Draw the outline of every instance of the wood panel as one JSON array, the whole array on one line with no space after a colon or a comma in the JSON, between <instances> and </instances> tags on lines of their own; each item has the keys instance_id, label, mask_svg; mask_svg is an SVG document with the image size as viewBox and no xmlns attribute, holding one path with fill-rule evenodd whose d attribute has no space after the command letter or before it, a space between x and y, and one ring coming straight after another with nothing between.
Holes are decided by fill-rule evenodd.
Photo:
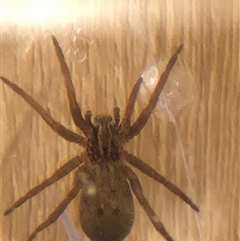
<instances>
[{"instance_id":1,"label":"wood panel","mask_svg":"<svg viewBox=\"0 0 240 241\"><path fill-rule=\"evenodd\" d=\"M123 110L132 86L146 68L155 63L166 64L171 55L180 44L184 42L184 48L179 57L176 80L181 89L176 89L173 75L169 80L170 84L166 92L173 104L170 108L176 118L171 120L162 108L156 110L140 135L127 146L127 150L150 164L189 195L200 208L200 214L195 213L178 198L149 178L138 172L146 196L160 218L175 240L204 241L236 241L239 237L239 117L240 97L239 74L239 1L195 0L175 1L154 0L124 1L98 0L94 1L59 1L58 6L46 5L44 1L35 9L33 4L23 2L20 9L18 3L9 1L3 7L3 31L1 37L1 74L20 86L46 108L56 120L77 132L71 120L62 76L51 41L51 34L56 35L67 59L77 92L77 98L84 112L89 108L95 114L112 113L112 107L116 104ZM52 173L58 167L83 150L76 145L71 144L57 136L25 102L6 86L2 84L2 184L3 210ZM3 241L24 241L35 227L45 219L72 186L72 175L66 178L44 191L3 219ZM136 218L134 226L126 241L137 240L164 240L151 224L136 200ZM35 240L68 240L61 221L59 220L37 236ZM83 237L78 221L78 197L69 205L68 212ZM147 101L148 94L139 96L135 117ZM184 102L188 104L179 111L175 110Z\"/></svg>"}]
</instances>

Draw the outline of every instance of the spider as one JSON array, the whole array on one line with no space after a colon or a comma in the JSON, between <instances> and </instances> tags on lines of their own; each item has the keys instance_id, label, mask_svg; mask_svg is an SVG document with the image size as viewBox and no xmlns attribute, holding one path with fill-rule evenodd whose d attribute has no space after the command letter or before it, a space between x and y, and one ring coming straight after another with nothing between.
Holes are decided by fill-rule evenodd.
<instances>
[{"instance_id":1,"label":"spider","mask_svg":"<svg viewBox=\"0 0 240 241\"><path fill-rule=\"evenodd\" d=\"M173 239L157 216L144 195L141 184L137 176L132 169L131 166L138 169L142 172L161 184L188 204L194 211L199 212L199 208L192 202L188 196L175 185L166 179L145 162L136 156L125 151L123 147L130 140L139 134L146 124L150 116L158 101L161 92L183 46L181 44L170 59L155 88L146 107L142 111L133 124L131 124L131 118L139 89L144 79L140 78L133 87L127 102L125 111L121 120L120 109L116 106L113 111L113 115L100 115L95 117L93 122L91 111L87 111L83 117L81 109L76 100L75 90L72 81L70 72L61 49L55 36L51 37L64 79L72 118L75 124L80 130L81 134L71 131L58 122L53 119L47 110L42 107L30 96L25 91L5 77L0 76L1 80L26 101L42 118L51 128L55 132L67 141L77 143L86 150L80 155L74 157L54 172L52 175L30 190L5 211L4 215L8 215L25 202L36 195L47 187L58 181L76 169L73 186L66 196L44 222L37 226L28 238L28 241L33 240L38 233L56 221L70 203L77 195L80 192L79 218L81 226L85 234L93 241L121 241L128 235L132 227L134 220L134 206L132 193L134 194L155 228L167 241L175 241Z\"/></svg>"}]
</instances>

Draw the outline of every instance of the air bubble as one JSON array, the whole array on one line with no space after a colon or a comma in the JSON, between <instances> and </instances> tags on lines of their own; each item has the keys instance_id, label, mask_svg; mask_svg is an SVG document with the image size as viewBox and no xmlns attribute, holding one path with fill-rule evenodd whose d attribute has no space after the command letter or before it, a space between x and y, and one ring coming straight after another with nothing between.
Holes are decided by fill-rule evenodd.
<instances>
[{"instance_id":1,"label":"air bubble","mask_svg":"<svg viewBox=\"0 0 240 241\"><path fill-rule=\"evenodd\" d=\"M173 113L174 116L181 116L187 113L193 103L194 99L197 94L196 80L188 69L184 65L180 63L176 63L171 71L167 81L161 94L158 102L154 112L161 120L165 120L170 118L169 111ZM161 74L164 69L163 67L157 68L157 65L152 65L144 71L142 76L144 81L144 83L140 90L141 97L145 103L147 103L160 77L158 69L162 69ZM162 61L158 66L163 66Z\"/></svg>"}]
</instances>

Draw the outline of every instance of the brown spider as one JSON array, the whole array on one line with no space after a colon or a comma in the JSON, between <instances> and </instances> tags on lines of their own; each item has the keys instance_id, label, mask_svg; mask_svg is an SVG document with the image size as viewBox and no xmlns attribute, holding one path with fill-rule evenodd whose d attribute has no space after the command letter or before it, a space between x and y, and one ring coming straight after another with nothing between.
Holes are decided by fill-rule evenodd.
<instances>
[{"instance_id":1,"label":"brown spider","mask_svg":"<svg viewBox=\"0 0 240 241\"><path fill-rule=\"evenodd\" d=\"M81 109L76 100L75 92L70 73L61 49L55 37L51 36L64 78L66 87L69 104L73 121L77 127L81 130L82 134L75 133L54 120L51 116L48 111L43 109L35 100L19 87L6 78L1 76L2 81L25 100L30 106L36 110L47 124L58 134L69 142L73 142L78 144L87 150L80 155L73 158L53 173L54 174L35 187L13 204L10 208L5 211L4 215L8 215L26 201L36 195L47 187L58 181L72 171L77 168L73 187L64 199L48 217L46 221L37 226L27 240L30 241L42 230L57 220L69 204L76 196L80 191L80 208L79 213L81 226L86 235L93 241L121 241L128 235L132 227L134 220L134 205L131 190L135 195L140 204L143 208L157 231L168 241L174 241L149 204L143 193L139 179L130 167L131 165L163 185L173 193L178 196L194 210L198 212L198 207L176 186L154 170L152 167L137 157L124 150L123 147L129 140L138 135L145 125L158 101L161 92L165 84L169 74L177 59L178 54L182 51L183 45L180 45L169 61L164 72L161 76L147 106L140 114L136 121L132 125L130 120L134 109L134 106L139 89L142 82L142 77L137 81L133 88L127 103L125 112L120 122L120 108L114 107L113 118L109 115L96 116L94 122L91 121L92 112L87 111L85 117L82 116Z\"/></svg>"}]
</instances>

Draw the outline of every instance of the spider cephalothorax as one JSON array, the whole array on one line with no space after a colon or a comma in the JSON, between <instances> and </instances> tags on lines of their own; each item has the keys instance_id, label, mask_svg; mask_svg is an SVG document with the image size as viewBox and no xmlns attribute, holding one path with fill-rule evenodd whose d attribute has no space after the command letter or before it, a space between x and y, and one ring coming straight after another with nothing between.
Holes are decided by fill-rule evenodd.
<instances>
[{"instance_id":1,"label":"spider cephalothorax","mask_svg":"<svg viewBox=\"0 0 240 241\"><path fill-rule=\"evenodd\" d=\"M87 142L87 148L86 146L88 156L91 161L94 162L118 161L120 157L122 149L123 139L119 130L118 123L109 115L100 115L95 117L94 122L91 126L92 131L90 136Z\"/></svg>"}]
</instances>

